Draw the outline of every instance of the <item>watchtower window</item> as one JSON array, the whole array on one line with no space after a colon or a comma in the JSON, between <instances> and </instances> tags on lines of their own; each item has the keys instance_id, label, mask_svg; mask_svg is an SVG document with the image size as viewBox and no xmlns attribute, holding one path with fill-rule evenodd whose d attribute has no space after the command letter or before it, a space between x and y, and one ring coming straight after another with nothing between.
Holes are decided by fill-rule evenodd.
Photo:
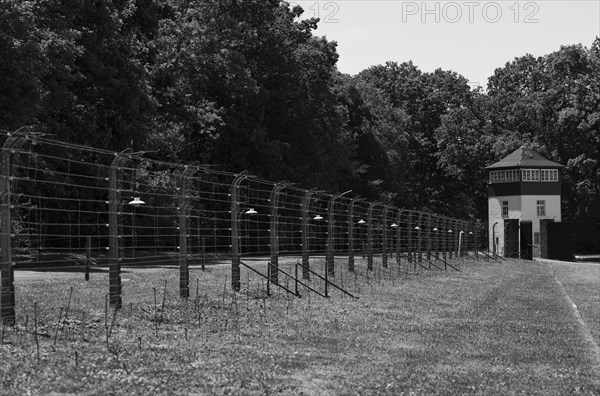
<instances>
[{"instance_id":1,"label":"watchtower window","mask_svg":"<svg viewBox=\"0 0 600 396\"><path fill-rule=\"evenodd\" d=\"M505 178L506 182L518 182L519 180L519 171L517 170L506 170L505 173Z\"/></svg>"},{"instance_id":2,"label":"watchtower window","mask_svg":"<svg viewBox=\"0 0 600 396\"><path fill-rule=\"evenodd\" d=\"M558 181L558 170L554 169L542 169L540 172L540 180L543 182L554 182Z\"/></svg>"},{"instance_id":3,"label":"watchtower window","mask_svg":"<svg viewBox=\"0 0 600 396\"><path fill-rule=\"evenodd\" d=\"M490 183L503 183L505 180L504 175L504 171L491 171L490 174Z\"/></svg>"},{"instance_id":4,"label":"watchtower window","mask_svg":"<svg viewBox=\"0 0 600 396\"><path fill-rule=\"evenodd\" d=\"M540 170L538 169L522 169L522 181L527 182L531 182L540 181Z\"/></svg>"}]
</instances>

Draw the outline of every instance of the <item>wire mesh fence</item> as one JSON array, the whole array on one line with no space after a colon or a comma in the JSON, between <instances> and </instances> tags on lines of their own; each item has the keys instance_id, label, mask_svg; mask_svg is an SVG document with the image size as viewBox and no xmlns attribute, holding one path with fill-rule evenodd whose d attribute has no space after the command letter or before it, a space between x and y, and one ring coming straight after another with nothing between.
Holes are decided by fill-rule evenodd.
<instances>
[{"instance_id":1,"label":"wire mesh fence","mask_svg":"<svg viewBox=\"0 0 600 396\"><path fill-rule=\"evenodd\" d=\"M15 292L14 270L75 271L96 287L93 292L95 304L106 303L117 309L132 303L155 304L157 285L149 286L143 296L129 294L128 282L143 282L140 274L151 274L154 267L173 268L163 290L183 297L198 296L198 289L211 280L208 266L227 270L228 277L224 284L237 292L259 289L268 294L274 291L299 296L308 293L324 296L335 294L356 297L360 283L382 274L392 280L408 274L457 269L456 257L487 258L487 227L481 224L364 200L347 193L333 194L315 189L305 190L285 181L271 182L243 172L238 174L220 171L201 164L179 164L160 161L149 153L125 151L118 153L57 141L28 129L2 134L0 182L2 200L0 209L1 243L1 312L4 323L15 323L15 298L28 299ZM145 267L145 272L133 271Z\"/></svg>"}]
</instances>

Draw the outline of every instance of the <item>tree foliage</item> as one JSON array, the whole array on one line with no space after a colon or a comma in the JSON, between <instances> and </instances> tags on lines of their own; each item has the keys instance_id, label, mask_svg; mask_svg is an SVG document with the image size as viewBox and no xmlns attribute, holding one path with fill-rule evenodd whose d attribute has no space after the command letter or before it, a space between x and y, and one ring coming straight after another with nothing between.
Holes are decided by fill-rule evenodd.
<instances>
[{"instance_id":1,"label":"tree foliage","mask_svg":"<svg viewBox=\"0 0 600 396\"><path fill-rule=\"evenodd\" d=\"M413 62L377 64L352 77L338 72L336 43L315 35L318 19L304 18L302 9L277 0L0 0L0 128L10 131L27 124L67 140L115 150L127 148L152 151L157 158L186 163L198 161L236 172L244 170L271 180L288 180L332 191L352 190L365 198L459 216L484 218L487 210L484 167L525 144L564 166L564 218L600 222L600 57L600 42L597 38L588 49L581 45L566 46L544 56L523 55L498 68L489 80L488 91L471 90L464 77L451 71L422 72Z\"/></svg>"}]
</instances>

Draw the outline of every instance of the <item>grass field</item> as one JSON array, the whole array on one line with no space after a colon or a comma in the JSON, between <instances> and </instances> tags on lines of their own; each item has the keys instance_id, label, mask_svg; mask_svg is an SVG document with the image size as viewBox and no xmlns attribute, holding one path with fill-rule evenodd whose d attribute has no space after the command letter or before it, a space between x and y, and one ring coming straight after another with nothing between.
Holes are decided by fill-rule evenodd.
<instances>
[{"instance_id":1,"label":"grass field","mask_svg":"<svg viewBox=\"0 0 600 396\"><path fill-rule=\"evenodd\" d=\"M462 271L421 270L417 275L391 266L367 274L361 259L359 276L339 270L334 279L360 298L355 300L335 291L328 300L301 289L302 299L277 291L270 297L265 297L263 282L244 271L242 293L230 292L227 265L191 270L191 296L188 302L178 299L178 269L128 269L123 274L123 309L115 313L105 309L107 273L94 273L87 283L81 273L18 273L16 277L18 327L2 329L1 394L75 393L80 394L245 394L250 395L477 394L600 394L598 363L581 334L581 327L554 277L555 272L579 307L596 337L600 328L596 317L598 281L594 269L575 274L542 263L510 260L499 263L469 260L458 263ZM580 282L590 288L581 292ZM315 279L311 285L323 290Z\"/></svg>"},{"instance_id":2,"label":"grass field","mask_svg":"<svg viewBox=\"0 0 600 396\"><path fill-rule=\"evenodd\" d=\"M600 264L596 263L571 263L554 261L549 263L556 276L557 280L561 282L569 296L577 306L577 308L587 325L594 339L596 344L600 344Z\"/></svg>"}]
</instances>

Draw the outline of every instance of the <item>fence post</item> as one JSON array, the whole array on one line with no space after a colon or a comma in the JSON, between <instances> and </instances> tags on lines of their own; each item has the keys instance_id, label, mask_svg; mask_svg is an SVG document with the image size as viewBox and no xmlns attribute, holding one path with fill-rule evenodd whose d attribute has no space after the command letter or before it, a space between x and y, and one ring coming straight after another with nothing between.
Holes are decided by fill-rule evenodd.
<instances>
[{"instance_id":1,"label":"fence post","mask_svg":"<svg viewBox=\"0 0 600 396\"><path fill-rule=\"evenodd\" d=\"M412 245L413 231L412 215L414 211L410 210L407 214L407 248L408 256L407 254L408 262L412 263L414 259L413 254L414 254Z\"/></svg>"},{"instance_id":2,"label":"fence post","mask_svg":"<svg viewBox=\"0 0 600 396\"><path fill-rule=\"evenodd\" d=\"M431 227L432 223L431 218L432 217L430 213L428 213L427 216L426 237L427 243L426 248L427 250L426 257L428 261L431 261L431 249L432 245L431 236ZM428 264L429 268L432 264Z\"/></svg>"},{"instance_id":3,"label":"fence post","mask_svg":"<svg viewBox=\"0 0 600 396\"><path fill-rule=\"evenodd\" d=\"M453 242L452 235L454 231L453 232L452 226L453 228L452 219L448 218L447 221L447 225L448 229L446 234L447 240L448 259L452 259L453 255Z\"/></svg>"},{"instance_id":4,"label":"fence post","mask_svg":"<svg viewBox=\"0 0 600 396\"><path fill-rule=\"evenodd\" d=\"M334 242L335 244L335 229L334 225L335 221L335 202L340 196L340 194L334 194L330 199L328 203L328 229L326 265L328 276L334 277L335 275Z\"/></svg>"},{"instance_id":5,"label":"fence post","mask_svg":"<svg viewBox=\"0 0 600 396\"><path fill-rule=\"evenodd\" d=\"M368 206L367 217L367 268L369 271L373 271L373 210L375 206L379 204L379 202L373 202Z\"/></svg>"},{"instance_id":6,"label":"fence post","mask_svg":"<svg viewBox=\"0 0 600 396\"><path fill-rule=\"evenodd\" d=\"M188 253L188 230L187 230L189 211L189 205L187 197L188 191L188 179L199 169L193 164L189 166L186 166L180 177L179 196L179 258L180 280L180 296L183 298L189 298L189 276Z\"/></svg>"},{"instance_id":7,"label":"fence post","mask_svg":"<svg viewBox=\"0 0 600 396\"><path fill-rule=\"evenodd\" d=\"M116 309L120 309L122 305L121 293L120 260L119 242L120 238L118 230L118 221L120 196L118 188L118 171L130 157L128 154L131 150L127 149L116 155L109 168L109 199L108 203L109 233L109 299L110 305Z\"/></svg>"},{"instance_id":8,"label":"fence post","mask_svg":"<svg viewBox=\"0 0 600 396\"><path fill-rule=\"evenodd\" d=\"M418 263L422 263L422 228L423 224L422 223L422 219L423 213L419 212L416 229L417 229L417 247L418 257L417 259Z\"/></svg>"},{"instance_id":9,"label":"fence post","mask_svg":"<svg viewBox=\"0 0 600 396\"><path fill-rule=\"evenodd\" d=\"M309 263L309 217L310 199L317 191L316 189L312 189L307 191L302 200L301 234L302 242L302 271L303 279L310 280Z\"/></svg>"},{"instance_id":10,"label":"fence post","mask_svg":"<svg viewBox=\"0 0 600 396\"><path fill-rule=\"evenodd\" d=\"M433 256L434 260L437 262L439 255L439 217L435 215L435 219L434 223L435 223L433 230L432 228L433 234L432 233Z\"/></svg>"},{"instance_id":11,"label":"fence post","mask_svg":"<svg viewBox=\"0 0 600 396\"><path fill-rule=\"evenodd\" d=\"M396 238L396 262L399 267L401 264L402 232L402 213L406 212L406 210L399 210L397 217Z\"/></svg>"},{"instance_id":12,"label":"fence post","mask_svg":"<svg viewBox=\"0 0 600 396\"><path fill-rule=\"evenodd\" d=\"M439 231L441 233L442 243L442 253L444 264L444 270L447 270L447 253L448 229L448 218L444 217L442 219L442 225Z\"/></svg>"},{"instance_id":13,"label":"fence post","mask_svg":"<svg viewBox=\"0 0 600 396\"><path fill-rule=\"evenodd\" d=\"M15 149L22 145L28 138L27 132L18 130L9 135L0 152L1 159L0 170L0 193L1 197L0 220L1 227L0 240L0 276L1 280L0 305L0 312L3 324L11 326L15 324L16 317L15 310L14 267L12 260L11 211L11 192L10 188L11 172L11 155Z\"/></svg>"},{"instance_id":14,"label":"fence post","mask_svg":"<svg viewBox=\"0 0 600 396\"><path fill-rule=\"evenodd\" d=\"M479 226L476 222L474 228L475 228L474 235L474 251L476 259L477 260L479 260ZM488 245L489 247L489 243L488 241Z\"/></svg>"},{"instance_id":15,"label":"fence post","mask_svg":"<svg viewBox=\"0 0 600 396\"><path fill-rule=\"evenodd\" d=\"M231 281L232 287L235 292L239 291L241 286L240 281L240 263L239 240L239 209L238 194L240 185L248 176L246 170L235 177L232 183L230 192L231 206L230 215L231 213L231 245L232 253L231 251L232 258Z\"/></svg>"},{"instance_id":16,"label":"fence post","mask_svg":"<svg viewBox=\"0 0 600 396\"><path fill-rule=\"evenodd\" d=\"M349 207L348 216L348 244L349 248L348 265L348 269L350 272L354 272L355 268L354 255L355 251L354 238L354 212L355 204L362 199L356 197L351 200Z\"/></svg>"},{"instance_id":17,"label":"fence post","mask_svg":"<svg viewBox=\"0 0 600 396\"><path fill-rule=\"evenodd\" d=\"M278 221L277 223L278 216L279 194L286 187L285 182L276 183L270 195L271 210L270 217L270 246L271 262L270 281L278 285L278 260L279 244Z\"/></svg>"},{"instance_id":18,"label":"fence post","mask_svg":"<svg viewBox=\"0 0 600 396\"><path fill-rule=\"evenodd\" d=\"M454 219L454 224L456 232L457 238L456 236L453 242L454 243L455 255L456 258L459 258L461 237L460 230L460 222L458 219Z\"/></svg>"},{"instance_id":19,"label":"fence post","mask_svg":"<svg viewBox=\"0 0 600 396\"><path fill-rule=\"evenodd\" d=\"M388 220L387 218L390 207L390 205L385 205L382 216L383 223L382 238L383 239L382 244L382 267L387 268L388 266L387 250L387 246L388 232L387 233L388 225Z\"/></svg>"},{"instance_id":20,"label":"fence post","mask_svg":"<svg viewBox=\"0 0 600 396\"><path fill-rule=\"evenodd\" d=\"M200 253L201 269L204 270L205 270L206 251L205 238L206 237L201 237L200 240Z\"/></svg>"},{"instance_id":21,"label":"fence post","mask_svg":"<svg viewBox=\"0 0 600 396\"><path fill-rule=\"evenodd\" d=\"M85 280L89 282L89 275L91 259L91 236L88 235L86 238L86 255L85 276Z\"/></svg>"}]
</instances>

